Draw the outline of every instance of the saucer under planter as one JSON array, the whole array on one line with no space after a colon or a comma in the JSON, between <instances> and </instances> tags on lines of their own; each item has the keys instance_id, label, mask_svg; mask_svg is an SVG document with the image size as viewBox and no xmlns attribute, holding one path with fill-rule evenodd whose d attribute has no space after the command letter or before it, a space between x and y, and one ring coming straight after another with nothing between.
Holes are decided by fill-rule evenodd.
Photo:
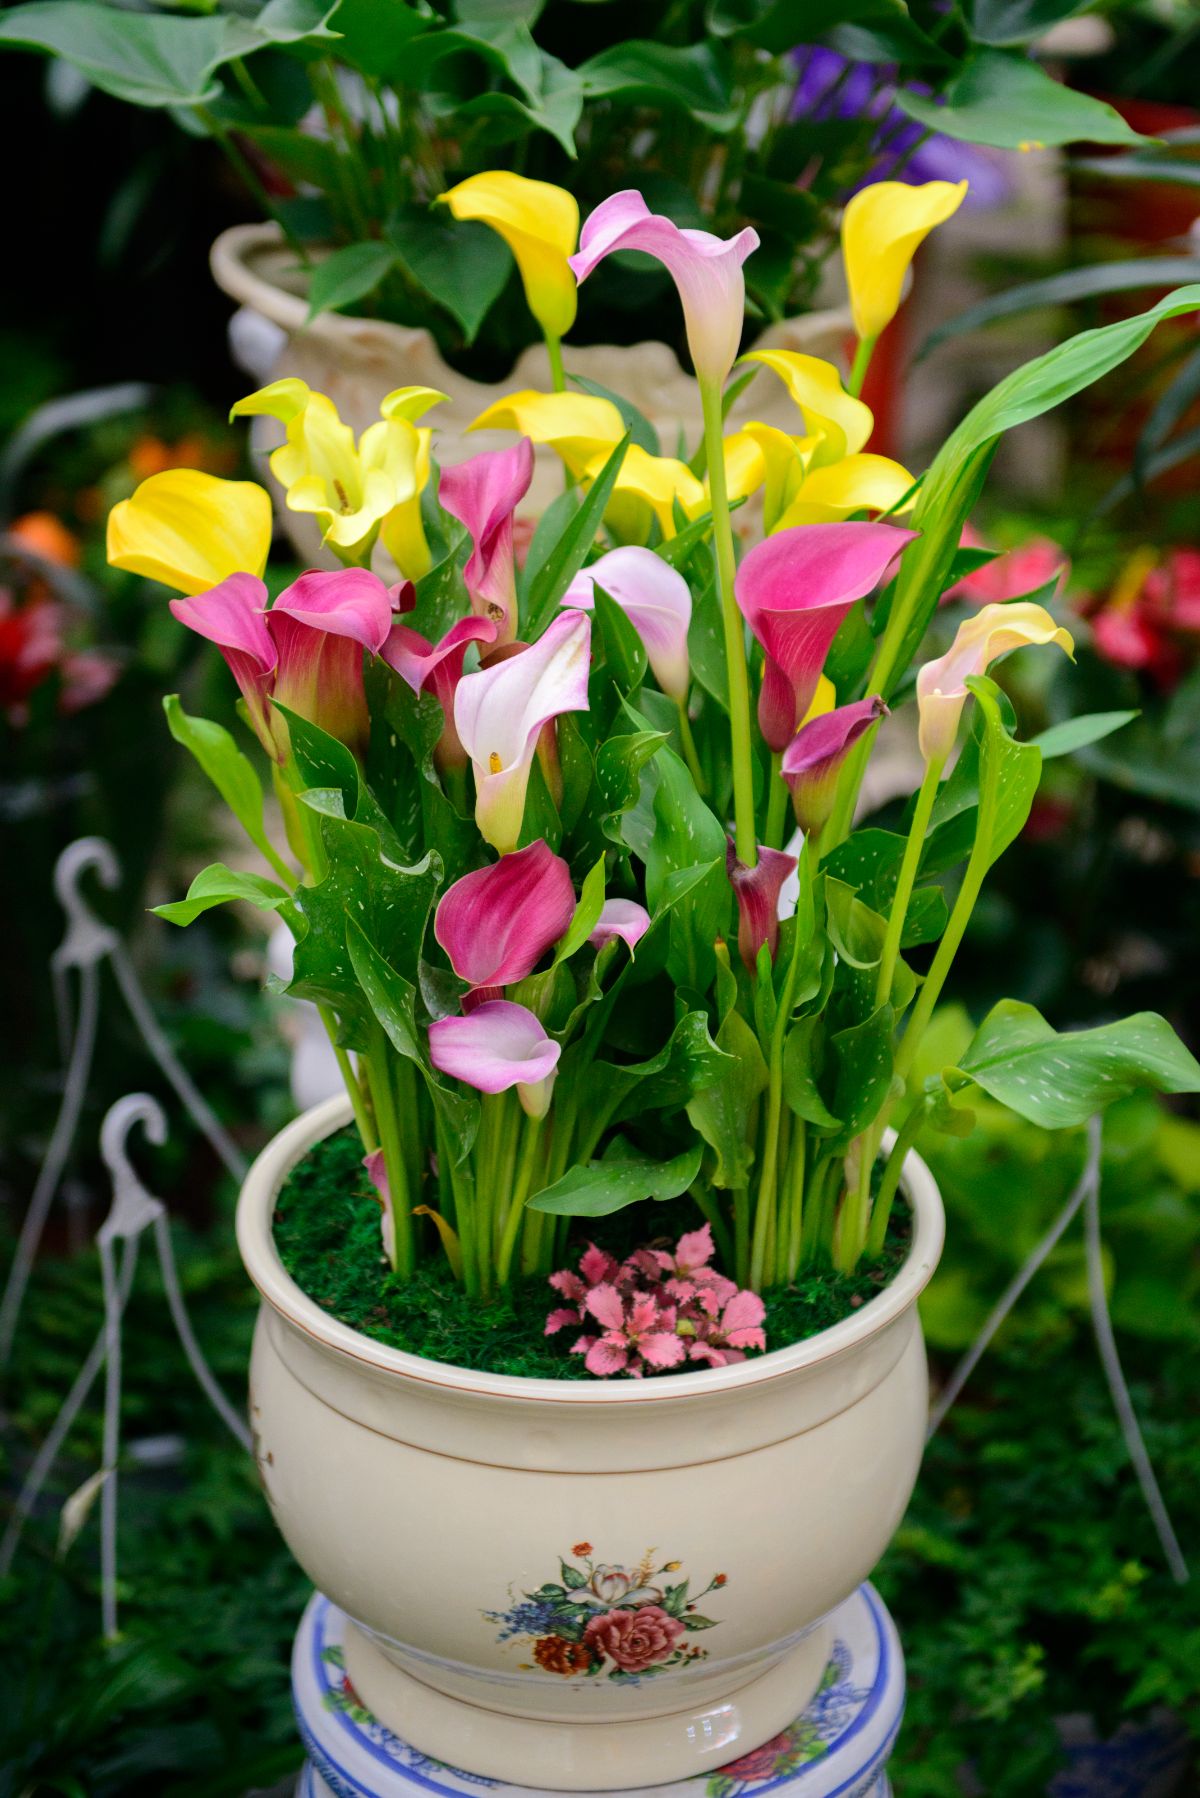
<instances>
[{"instance_id":1,"label":"saucer under planter","mask_svg":"<svg viewBox=\"0 0 1200 1798\"><path fill-rule=\"evenodd\" d=\"M368 1711L419 1752L481 1776L553 1790L631 1789L710 1772L776 1736L809 1705L830 1659L831 1614L869 1575L902 1517L921 1460L928 1380L916 1302L940 1256L945 1218L935 1183L919 1157L909 1155L903 1184L914 1215L911 1250L889 1285L852 1316L812 1338L732 1366L630 1382L566 1382L469 1372L386 1347L330 1317L287 1275L271 1237L276 1198L288 1173L316 1141L349 1122L349 1103L340 1095L307 1113L275 1137L249 1171L238 1207L238 1247L263 1300L251 1364L251 1416L264 1486L278 1525L307 1575L353 1620L345 1639L346 1675ZM539 1625L538 1596L545 1585L580 1590L599 1616L589 1656ZM690 1613L675 1587L686 1580L704 1611ZM652 1590L636 1610L620 1605L634 1585Z\"/></svg>"},{"instance_id":2,"label":"saucer under planter","mask_svg":"<svg viewBox=\"0 0 1200 1798\"><path fill-rule=\"evenodd\" d=\"M214 241L210 259L214 279L226 294L283 332L274 364L255 370L261 384L283 375L299 376L334 400L342 418L358 432L377 419L380 399L396 386L425 385L445 393L449 400L435 412L439 459L448 465L512 443L511 432L465 433L470 422L502 395L527 388L549 390L550 374L546 351L540 344L523 350L507 380L493 385L472 380L447 366L428 330L339 313L322 313L309 322L305 274L275 224L231 226ZM647 341L628 347L563 345L567 368L610 389L630 394L658 431L664 454L675 454L681 429L691 451L699 440L700 422L695 383L666 343ZM815 312L771 325L756 346L795 350L838 361L853 330L845 308ZM730 429L755 418L791 432L796 429L796 410L781 383L764 374L731 406ZM545 446L536 451L534 481L521 512L535 519L562 489L561 463ZM313 561L328 560L311 517L284 511L279 515L299 551ZM276 420L253 420L253 442L261 452L283 440Z\"/></svg>"}]
</instances>

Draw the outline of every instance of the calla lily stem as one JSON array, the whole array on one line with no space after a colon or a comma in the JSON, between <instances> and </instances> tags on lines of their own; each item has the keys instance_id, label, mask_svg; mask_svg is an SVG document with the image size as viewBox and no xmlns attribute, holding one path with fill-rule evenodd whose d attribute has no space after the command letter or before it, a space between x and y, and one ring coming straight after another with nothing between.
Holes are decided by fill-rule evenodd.
<instances>
[{"instance_id":1,"label":"calla lily stem","mask_svg":"<svg viewBox=\"0 0 1200 1798\"><path fill-rule=\"evenodd\" d=\"M717 579L723 621L729 697L736 851L743 864L752 869L757 863L757 841L754 810L750 692L743 623L734 592L736 560L727 489L724 456L722 400L720 389L714 382L699 381L708 461Z\"/></svg>"},{"instance_id":2,"label":"calla lily stem","mask_svg":"<svg viewBox=\"0 0 1200 1798\"><path fill-rule=\"evenodd\" d=\"M919 790L887 926L876 988L876 1006L882 1005L890 995L907 913L929 824L936 798L945 757L930 759Z\"/></svg>"},{"instance_id":3,"label":"calla lily stem","mask_svg":"<svg viewBox=\"0 0 1200 1798\"><path fill-rule=\"evenodd\" d=\"M560 339L547 331L545 341L550 367L552 390L558 394L567 391Z\"/></svg>"},{"instance_id":4,"label":"calla lily stem","mask_svg":"<svg viewBox=\"0 0 1200 1798\"><path fill-rule=\"evenodd\" d=\"M771 755L771 775L768 788L768 809L764 835L765 846L774 849L782 849L786 827L789 796L788 789L781 772L782 752Z\"/></svg>"},{"instance_id":5,"label":"calla lily stem","mask_svg":"<svg viewBox=\"0 0 1200 1798\"><path fill-rule=\"evenodd\" d=\"M698 792L703 796L707 790L707 785L700 765L696 746L687 710L686 701L680 701L677 707L680 737L685 761Z\"/></svg>"},{"instance_id":6,"label":"calla lily stem","mask_svg":"<svg viewBox=\"0 0 1200 1798\"><path fill-rule=\"evenodd\" d=\"M866 338L858 341L847 385L847 390L855 399L860 395L878 338Z\"/></svg>"}]
</instances>

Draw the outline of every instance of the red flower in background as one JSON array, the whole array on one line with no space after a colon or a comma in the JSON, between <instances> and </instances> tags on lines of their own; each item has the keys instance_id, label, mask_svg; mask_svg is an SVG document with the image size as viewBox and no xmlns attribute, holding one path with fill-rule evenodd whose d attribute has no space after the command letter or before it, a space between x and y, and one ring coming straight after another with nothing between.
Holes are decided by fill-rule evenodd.
<instances>
[{"instance_id":1,"label":"red flower in background","mask_svg":"<svg viewBox=\"0 0 1200 1798\"><path fill-rule=\"evenodd\" d=\"M72 534L53 514L36 511L17 520L8 528L8 538L29 553L29 565L18 555L22 589L0 588L0 711L18 728L28 722L30 696L56 674L60 679L59 709L69 715L103 698L117 677L118 663L100 652L71 648L67 635L74 620L71 608L56 598L47 582L37 573L37 563L66 568L77 565L80 547Z\"/></svg>"},{"instance_id":2,"label":"red flower in background","mask_svg":"<svg viewBox=\"0 0 1200 1798\"><path fill-rule=\"evenodd\" d=\"M1158 552L1145 547L1132 556L1108 595L1099 601L1086 602L1083 608L1091 623L1094 649L1112 665L1148 675L1163 692L1171 692L1200 654L1200 549L1172 548L1160 559Z\"/></svg>"}]
</instances>

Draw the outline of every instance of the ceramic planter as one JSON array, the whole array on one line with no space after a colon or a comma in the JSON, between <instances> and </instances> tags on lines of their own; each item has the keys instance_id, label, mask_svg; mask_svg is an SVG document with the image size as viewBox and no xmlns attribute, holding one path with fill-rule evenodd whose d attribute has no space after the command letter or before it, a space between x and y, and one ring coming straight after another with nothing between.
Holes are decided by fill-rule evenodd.
<instances>
[{"instance_id":1,"label":"ceramic planter","mask_svg":"<svg viewBox=\"0 0 1200 1798\"><path fill-rule=\"evenodd\" d=\"M469 1372L384 1347L331 1318L289 1278L272 1243L271 1220L282 1180L316 1140L350 1120L341 1096L316 1107L275 1137L248 1174L238 1209L239 1250L263 1300L252 1357L251 1412L266 1495L288 1544L314 1583L355 1621L345 1640L346 1675L370 1712L423 1753L475 1773L554 1791L644 1787L717 1768L774 1736L805 1708L829 1659L828 1616L871 1572L902 1516L921 1458L927 1403L925 1359L916 1303L940 1256L945 1219L927 1168L910 1154L904 1184L916 1218L911 1252L893 1282L854 1315L817 1337L734 1366L636 1382L557 1382Z\"/></svg>"},{"instance_id":2,"label":"ceramic planter","mask_svg":"<svg viewBox=\"0 0 1200 1798\"><path fill-rule=\"evenodd\" d=\"M243 308L276 326L275 349L253 373L262 384L283 374L299 376L334 400L343 419L359 432L377 418L380 398L399 385L426 385L449 395L433 414L440 462L452 465L479 451L511 445L509 432L464 434L472 419L503 394L527 388L550 389L549 363L541 345L524 350L506 381L490 386L461 375L446 364L428 330L329 312L309 322L304 276L274 223L227 228L212 245L211 268L218 285ZM664 452L673 455L681 433L694 449L700 425L695 386L670 348L659 341L627 346L564 346L568 369L633 398L658 431ZM838 360L852 331L847 309L818 311L771 326L759 341L759 347L785 348ZM797 414L781 383L764 374L730 409L730 429L756 418L794 433ZM562 467L552 450L537 451L534 482L523 511L534 519L562 489ZM281 517L300 552L314 561L323 552L311 518L284 512ZM263 450L282 440L282 431L273 419L254 420L254 443Z\"/></svg>"}]
</instances>

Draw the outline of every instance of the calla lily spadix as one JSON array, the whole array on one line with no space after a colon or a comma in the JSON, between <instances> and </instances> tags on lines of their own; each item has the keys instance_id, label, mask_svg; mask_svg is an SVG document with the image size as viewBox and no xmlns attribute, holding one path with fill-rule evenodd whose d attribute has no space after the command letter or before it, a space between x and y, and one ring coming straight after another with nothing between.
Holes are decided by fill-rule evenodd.
<instances>
[{"instance_id":1,"label":"calla lily spadix","mask_svg":"<svg viewBox=\"0 0 1200 1798\"><path fill-rule=\"evenodd\" d=\"M503 855L516 848L520 833L530 770L542 726L565 711L587 710L591 626L587 614L570 609L553 620L536 643L459 680L454 703L455 729L473 765L476 788L476 824L485 839Z\"/></svg>"},{"instance_id":2,"label":"calla lily spadix","mask_svg":"<svg viewBox=\"0 0 1200 1798\"><path fill-rule=\"evenodd\" d=\"M778 753L786 748L814 697L830 644L851 607L879 585L914 533L885 523L854 522L805 526L777 533L750 551L737 573L735 591L742 613L766 653L758 709L760 728L769 747Z\"/></svg>"},{"instance_id":3,"label":"calla lily spadix","mask_svg":"<svg viewBox=\"0 0 1200 1798\"><path fill-rule=\"evenodd\" d=\"M905 276L917 250L930 231L950 218L959 209L969 184L964 180L957 183L934 181L919 185L888 181L868 185L853 196L844 210L841 233L843 257L855 330L860 342L872 343L887 326L900 306Z\"/></svg>"},{"instance_id":4,"label":"calla lily spadix","mask_svg":"<svg viewBox=\"0 0 1200 1798\"><path fill-rule=\"evenodd\" d=\"M107 523L107 559L113 566L156 580L189 596L205 592L237 572L260 577L265 568L272 535L271 501L266 491L255 483L223 479L199 470L182 468L158 472L140 483L132 496L112 507Z\"/></svg>"},{"instance_id":5,"label":"calla lily spadix","mask_svg":"<svg viewBox=\"0 0 1200 1798\"><path fill-rule=\"evenodd\" d=\"M640 546L623 546L607 552L576 575L563 597L562 606L590 611L594 604L594 591L597 585L623 610L644 644L651 669L662 691L681 704L687 699L689 675L688 638L692 607L690 590L684 577L653 551Z\"/></svg>"},{"instance_id":6,"label":"calla lily spadix","mask_svg":"<svg viewBox=\"0 0 1200 1798\"><path fill-rule=\"evenodd\" d=\"M521 1104L533 1116L543 1116L549 1105L554 1076L562 1046L547 1035L539 1019L526 1007L500 998L483 1003L467 1015L445 1017L431 1023L428 1030L430 1061L439 1072L460 1080L482 1092L493 1094L517 1088Z\"/></svg>"},{"instance_id":7,"label":"calla lily spadix","mask_svg":"<svg viewBox=\"0 0 1200 1798\"><path fill-rule=\"evenodd\" d=\"M746 866L738 859L733 840L727 841L727 873L736 898L739 916L738 945L744 965L751 975L756 974L758 951L766 944L773 961L778 947L780 894L782 887L798 866L796 857L768 847L759 846L757 864L752 868Z\"/></svg>"},{"instance_id":8,"label":"calla lily spadix","mask_svg":"<svg viewBox=\"0 0 1200 1798\"><path fill-rule=\"evenodd\" d=\"M517 444L505 450L482 452L464 462L442 470L438 494L443 508L465 526L474 545L463 572L473 612L495 624L497 646L512 642L516 632L517 607L514 540L514 511L527 492L533 476L533 452L531 442L522 437Z\"/></svg>"},{"instance_id":9,"label":"calla lily spadix","mask_svg":"<svg viewBox=\"0 0 1200 1798\"><path fill-rule=\"evenodd\" d=\"M790 789L797 823L806 834L817 837L832 814L840 770L852 747L889 710L879 696L870 696L859 701L826 711L806 721L782 754L782 773Z\"/></svg>"},{"instance_id":10,"label":"calla lily spadix","mask_svg":"<svg viewBox=\"0 0 1200 1798\"><path fill-rule=\"evenodd\" d=\"M379 577L358 569L304 574L280 595L268 611L266 585L250 574L234 574L207 593L170 601L170 609L181 622L219 647L243 695L254 728L269 755L281 762L287 758L289 742L285 721L272 711L274 699L358 751L365 747L369 724L362 674L362 650L378 654L392 626L392 599Z\"/></svg>"},{"instance_id":11,"label":"calla lily spadix","mask_svg":"<svg viewBox=\"0 0 1200 1798\"><path fill-rule=\"evenodd\" d=\"M434 750L434 760L439 769L464 768L467 758L454 726L453 700L470 644L493 645L497 629L491 619L468 616L451 625L436 645L396 618L379 652L381 659L394 669L415 693L432 691L442 707L444 719L443 732ZM416 597L410 582L401 587L399 612L411 610Z\"/></svg>"},{"instance_id":12,"label":"calla lily spadix","mask_svg":"<svg viewBox=\"0 0 1200 1798\"><path fill-rule=\"evenodd\" d=\"M644 251L663 263L674 280L682 303L689 348L699 381L718 388L727 377L739 350L745 306L744 260L759 246L758 234L749 226L727 241L702 230L682 229L666 217L651 213L640 192L628 188L609 197L592 212L582 228L578 253L569 262L581 285L607 255L626 250Z\"/></svg>"},{"instance_id":13,"label":"calla lily spadix","mask_svg":"<svg viewBox=\"0 0 1200 1798\"><path fill-rule=\"evenodd\" d=\"M984 674L992 660L1022 646L1055 644L1073 657L1074 641L1067 629L1057 625L1049 612L1037 603L1016 601L1008 604L990 603L962 623L948 652L922 666L917 675L920 750L927 763L944 762L954 744L962 709L969 695L966 679Z\"/></svg>"},{"instance_id":14,"label":"calla lily spadix","mask_svg":"<svg viewBox=\"0 0 1200 1798\"><path fill-rule=\"evenodd\" d=\"M646 909L635 901L618 897L605 900L595 926L587 939L593 947L600 948L615 938L623 939L632 954L652 922Z\"/></svg>"},{"instance_id":15,"label":"calla lily spadix","mask_svg":"<svg viewBox=\"0 0 1200 1798\"><path fill-rule=\"evenodd\" d=\"M435 912L435 934L460 979L467 981L471 990L462 999L462 1011L469 1012L488 1000L500 998L502 987L525 978L569 927L575 910L575 894L568 865L541 839L459 879L444 893Z\"/></svg>"},{"instance_id":16,"label":"calla lily spadix","mask_svg":"<svg viewBox=\"0 0 1200 1798\"><path fill-rule=\"evenodd\" d=\"M458 219L480 221L501 235L515 258L530 312L549 336L560 339L573 325L577 308L577 288L568 261L578 241L579 213L575 197L560 187L507 171L499 170L475 174L437 197Z\"/></svg>"}]
</instances>

